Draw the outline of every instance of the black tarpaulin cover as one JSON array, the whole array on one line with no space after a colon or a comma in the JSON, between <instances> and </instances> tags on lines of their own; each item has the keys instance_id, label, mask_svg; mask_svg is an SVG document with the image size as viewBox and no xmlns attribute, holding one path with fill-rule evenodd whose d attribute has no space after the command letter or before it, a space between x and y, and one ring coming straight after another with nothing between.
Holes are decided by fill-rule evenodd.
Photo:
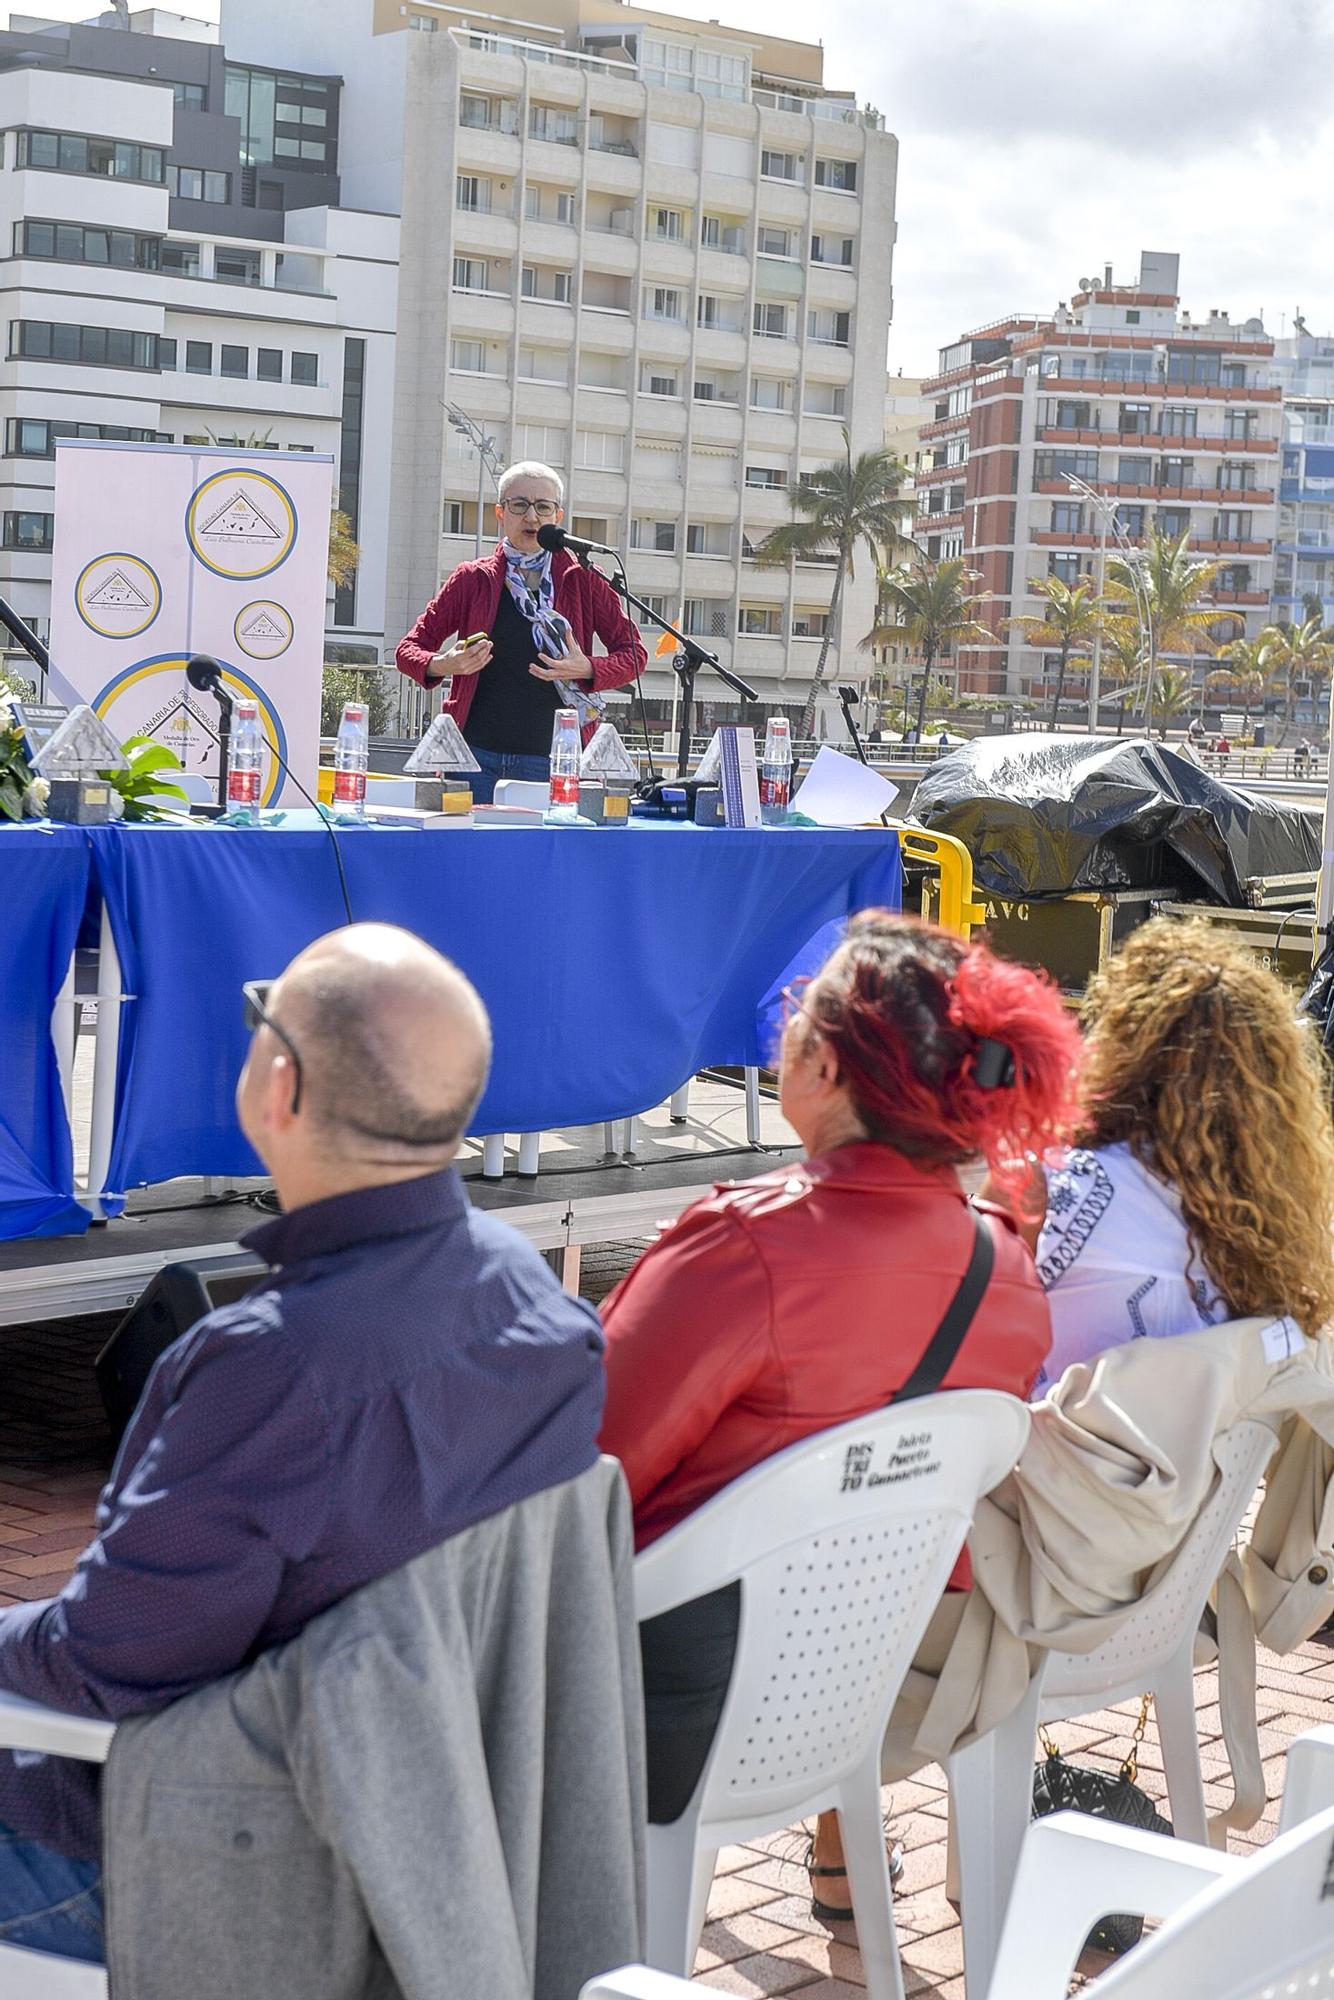
<instances>
[{"instance_id":1,"label":"black tarpaulin cover","mask_svg":"<svg viewBox=\"0 0 1334 2000\"><path fill-rule=\"evenodd\" d=\"M925 775L914 796L910 817L928 829L956 836L970 849L978 888L995 895L1020 898L1102 888L1167 887L1233 907L1244 906L1247 879L1315 871L1320 863L1320 813L1242 791L1202 771L1191 758L1144 738L1080 737L1033 733L975 739L953 752Z\"/></svg>"}]
</instances>

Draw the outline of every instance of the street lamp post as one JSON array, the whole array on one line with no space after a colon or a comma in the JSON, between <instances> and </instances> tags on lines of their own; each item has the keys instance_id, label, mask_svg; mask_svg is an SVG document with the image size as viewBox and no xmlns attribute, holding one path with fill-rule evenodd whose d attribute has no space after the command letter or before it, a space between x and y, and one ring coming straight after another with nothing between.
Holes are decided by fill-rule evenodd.
<instances>
[{"instance_id":1,"label":"street lamp post","mask_svg":"<svg viewBox=\"0 0 1334 2000\"><path fill-rule=\"evenodd\" d=\"M498 479L501 462L496 440L488 434L465 412L450 404L445 404L449 424L467 438L477 453L478 461L478 488L475 541L475 557L480 558L482 550L482 522L485 499L485 480L488 469L494 480Z\"/></svg>"},{"instance_id":2,"label":"street lamp post","mask_svg":"<svg viewBox=\"0 0 1334 2000\"><path fill-rule=\"evenodd\" d=\"M1131 582L1140 627L1141 645L1147 668L1144 685L1144 711L1150 722L1156 646L1151 607L1140 567L1142 552L1131 542L1118 521L1107 497L1076 475L1065 473L1062 478L1094 507L1100 519L1098 594L1101 600L1104 591L1107 538L1110 532L1121 555ZM1096 729L1099 697L1101 632L1095 635L1093 660L1090 677L1090 726Z\"/></svg>"}]
</instances>

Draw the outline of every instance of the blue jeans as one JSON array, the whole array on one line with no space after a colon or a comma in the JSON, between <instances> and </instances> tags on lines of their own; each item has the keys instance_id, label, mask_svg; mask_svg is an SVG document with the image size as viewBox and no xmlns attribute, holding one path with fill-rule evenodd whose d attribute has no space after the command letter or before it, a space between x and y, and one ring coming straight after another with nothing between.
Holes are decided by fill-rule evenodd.
<instances>
[{"instance_id":1,"label":"blue jeans","mask_svg":"<svg viewBox=\"0 0 1334 2000\"><path fill-rule=\"evenodd\" d=\"M70 1859L39 1843L22 1838L0 1823L0 1942L95 1964L104 1962L103 1903L99 1863Z\"/></svg>"},{"instance_id":2,"label":"blue jeans","mask_svg":"<svg viewBox=\"0 0 1334 2000\"><path fill-rule=\"evenodd\" d=\"M547 783L550 773L550 759L544 755L501 753L471 745L481 771L467 775L466 781L470 783L475 803L488 804L493 801L496 780L503 778Z\"/></svg>"}]
</instances>

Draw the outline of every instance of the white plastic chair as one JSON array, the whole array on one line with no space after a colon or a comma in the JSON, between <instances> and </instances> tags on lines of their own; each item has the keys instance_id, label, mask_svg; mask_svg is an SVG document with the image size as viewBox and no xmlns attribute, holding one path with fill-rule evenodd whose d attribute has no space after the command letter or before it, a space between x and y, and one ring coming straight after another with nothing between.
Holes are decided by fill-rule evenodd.
<instances>
[{"instance_id":1,"label":"white plastic chair","mask_svg":"<svg viewBox=\"0 0 1334 2000\"><path fill-rule=\"evenodd\" d=\"M881 1813L880 1751L891 1709L966 1536L977 1500L1012 1469L1027 1439L1027 1407L995 1391L954 1391L879 1410L788 1448L740 1478L646 1551L636 1562L636 1610L641 1622L738 1580L742 1585L740 1625L729 1693L706 1765L687 1811L673 1825L649 1827L646 1960L658 1970L688 1975L693 1966L718 1849L785 1826L828 1807L839 1811L867 1988L873 2000L904 2000Z\"/></svg>"},{"instance_id":2,"label":"white plastic chair","mask_svg":"<svg viewBox=\"0 0 1334 2000\"><path fill-rule=\"evenodd\" d=\"M1303 1737L1291 1746L1284 1796L1284 1827L1273 1843L1255 1858L1236 1857L1077 1814L1058 1814L1034 1826L1025 1844L988 2000L1063 2000L1083 1941L1095 1921L1115 1909L1163 1917L1162 1927L1097 1979L1098 2000L1279 2000L1279 1996L1327 1996L1334 1987L1334 1916L1330 1864L1334 1824L1334 1732L1325 1730L1308 1758ZM1325 1801L1313 1815L1298 1818L1299 1804L1288 1800L1295 1782L1306 1801L1317 1788Z\"/></svg>"},{"instance_id":3,"label":"white plastic chair","mask_svg":"<svg viewBox=\"0 0 1334 2000\"><path fill-rule=\"evenodd\" d=\"M693 1996L699 2000L695 1987L687 1980L641 1966L626 1966L588 1983L582 1989L578 2000L683 2000L683 1996Z\"/></svg>"},{"instance_id":4,"label":"white plastic chair","mask_svg":"<svg viewBox=\"0 0 1334 2000\"><path fill-rule=\"evenodd\" d=\"M1221 1476L1170 1566L1112 1638L1088 1655L1050 1653L1021 1707L996 1728L949 1759L952 1826L958 1848L966 1969L971 1993L985 1993L1029 1817L1036 1726L1077 1717L1148 1692L1153 1695L1175 1833L1182 1840L1206 1843L1208 1834L1194 1702L1194 1645L1203 1609L1277 1441L1268 1426L1247 1420L1219 1436L1214 1449Z\"/></svg>"},{"instance_id":5,"label":"white plastic chair","mask_svg":"<svg viewBox=\"0 0 1334 2000\"><path fill-rule=\"evenodd\" d=\"M106 1759L114 1731L112 1725L51 1710L13 1695L0 1695L0 1750L18 1749L100 1763ZM0 1993L4 2000L107 2000L107 1978L104 1968L0 1943Z\"/></svg>"}]
</instances>

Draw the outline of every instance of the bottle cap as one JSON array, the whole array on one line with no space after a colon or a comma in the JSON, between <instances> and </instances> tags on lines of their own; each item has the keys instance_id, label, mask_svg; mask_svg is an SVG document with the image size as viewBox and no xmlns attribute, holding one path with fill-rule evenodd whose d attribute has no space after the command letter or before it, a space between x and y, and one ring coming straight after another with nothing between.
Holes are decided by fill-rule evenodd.
<instances>
[{"instance_id":1,"label":"bottle cap","mask_svg":"<svg viewBox=\"0 0 1334 2000\"><path fill-rule=\"evenodd\" d=\"M258 702L255 698L239 697L235 703L235 710L238 717L242 719L256 718L258 714Z\"/></svg>"},{"instance_id":2,"label":"bottle cap","mask_svg":"<svg viewBox=\"0 0 1334 2000\"><path fill-rule=\"evenodd\" d=\"M359 721L365 720L367 716L367 704L356 701L349 701L344 704L343 713L344 720Z\"/></svg>"}]
</instances>

